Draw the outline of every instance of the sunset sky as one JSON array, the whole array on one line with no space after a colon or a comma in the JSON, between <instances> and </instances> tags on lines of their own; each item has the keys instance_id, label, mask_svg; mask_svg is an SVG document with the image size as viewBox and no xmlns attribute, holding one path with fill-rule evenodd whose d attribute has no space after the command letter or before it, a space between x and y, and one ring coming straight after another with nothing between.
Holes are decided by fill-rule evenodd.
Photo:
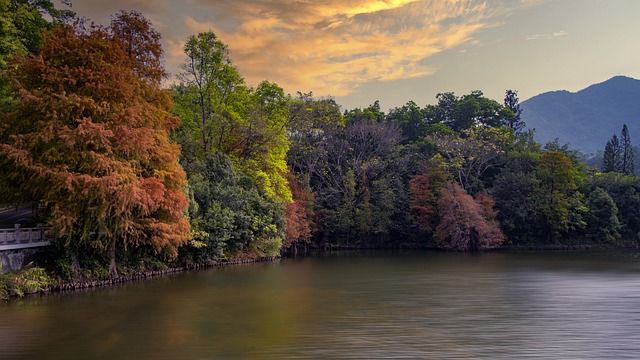
<instances>
[{"instance_id":1,"label":"sunset sky","mask_svg":"<svg viewBox=\"0 0 640 360\"><path fill-rule=\"evenodd\" d=\"M184 61L183 44L190 35L211 29L230 48L232 59L250 86L266 79L279 84L288 93L312 91L316 96L331 96L346 109L367 106L378 99L384 111L412 100L422 105L434 102L436 93L452 91L459 95L481 89L490 98L501 100L506 89L517 89L522 100L546 91L563 89L575 91L617 75L640 78L640 0L275 0L74 0L72 8L77 14L106 25L112 15L120 9L141 11L162 35L167 69L174 74L179 72L179 64Z\"/></svg>"}]
</instances>

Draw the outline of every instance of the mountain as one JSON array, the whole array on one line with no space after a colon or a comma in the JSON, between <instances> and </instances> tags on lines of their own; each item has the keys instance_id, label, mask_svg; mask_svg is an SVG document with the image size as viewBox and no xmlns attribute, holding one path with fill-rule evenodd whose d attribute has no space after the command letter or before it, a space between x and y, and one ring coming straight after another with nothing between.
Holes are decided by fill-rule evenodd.
<instances>
[{"instance_id":1,"label":"mountain","mask_svg":"<svg viewBox=\"0 0 640 360\"><path fill-rule=\"evenodd\" d=\"M640 145L640 80L622 76L616 76L602 83L596 84L574 93L566 91L551 91L533 97L521 103L522 117L528 129L535 129L535 139L543 144L558 138L560 144L568 143L571 148L587 153L594 153L599 150L603 150L607 141L616 133L619 138L623 124L627 124L634 147Z\"/></svg>"}]
</instances>

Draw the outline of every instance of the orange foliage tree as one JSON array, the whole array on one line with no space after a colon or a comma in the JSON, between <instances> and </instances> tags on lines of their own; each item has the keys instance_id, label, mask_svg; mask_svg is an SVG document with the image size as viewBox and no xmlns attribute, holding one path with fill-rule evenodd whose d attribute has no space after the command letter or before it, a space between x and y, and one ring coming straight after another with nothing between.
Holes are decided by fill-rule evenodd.
<instances>
[{"instance_id":1,"label":"orange foliage tree","mask_svg":"<svg viewBox=\"0 0 640 360\"><path fill-rule=\"evenodd\" d=\"M287 179L292 195L293 201L286 204L285 211L285 222L286 226L285 233L285 240L284 247L293 246L295 251L297 243L310 243L313 232L313 195L310 190L305 189L293 173L287 173Z\"/></svg>"},{"instance_id":2,"label":"orange foliage tree","mask_svg":"<svg viewBox=\"0 0 640 360\"><path fill-rule=\"evenodd\" d=\"M463 190L461 186L455 182L450 181L446 185L438 202L438 209L440 217L440 222L436 229L436 236L439 246L446 249L465 251L487 249L498 247L504 242L505 238L496 221L493 209L493 200L486 194L480 195L476 201Z\"/></svg>"},{"instance_id":3,"label":"orange foliage tree","mask_svg":"<svg viewBox=\"0 0 640 360\"><path fill-rule=\"evenodd\" d=\"M423 164L424 170L422 174L418 174L411 178L409 183L410 209L412 219L419 227L421 231L427 234L432 234L438 222L438 200L448 177L444 161L440 155L436 155L427 163Z\"/></svg>"},{"instance_id":4,"label":"orange foliage tree","mask_svg":"<svg viewBox=\"0 0 640 360\"><path fill-rule=\"evenodd\" d=\"M53 236L65 239L67 244L74 242L90 244L107 251L111 258L110 275L117 276L115 261L116 244L125 247L146 245L163 254L175 256L179 246L188 240L189 224L183 213L188 203L183 190L186 180L184 172L178 163L180 148L169 140L170 133L178 124L178 119L171 115L172 104L170 95L159 87L160 78L164 73L157 62L137 59L136 54L144 53L142 46L136 43L136 52L117 34L126 33L126 18L112 30L80 25L58 27L46 36L38 56L16 57L7 74L13 85L19 100L13 109L0 115L0 156L2 195L15 203L38 201L45 206ZM146 63L157 68L141 69Z\"/></svg>"}]
</instances>

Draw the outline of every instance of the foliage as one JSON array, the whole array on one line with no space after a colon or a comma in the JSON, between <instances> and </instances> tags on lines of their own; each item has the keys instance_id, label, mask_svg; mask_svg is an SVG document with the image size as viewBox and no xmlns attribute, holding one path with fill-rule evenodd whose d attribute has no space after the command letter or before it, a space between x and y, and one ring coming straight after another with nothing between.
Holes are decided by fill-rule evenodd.
<instances>
[{"instance_id":1,"label":"foliage","mask_svg":"<svg viewBox=\"0 0 640 360\"><path fill-rule=\"evenodd\" d=\"M505 126L513 129L514 133L519 133L523 130L526 125L524 121L521 120L522 109L520 103L519 105L518 92L510 89L505 91L504 105L506 109L510 110L512 114L508 114L503 118L502 123Z\"/></svg>"},{"instance_id":2,"label":"foliage","mask_svg":"<svg viewBox=\"0 0 640 360\"><path fill-rule=\"evenodd\" d=\"M4 171L1 178L4 198L18 204L37 200L46 206L52 236L65 238L67 243L77 241L108 249L112 260L110 272L115 276L115 243L129 246L150 245L158 252L175 257L177 248L187 240L189 225L184 215L187 200L182 189L185 184L185 175L178 163L179 147L169 141L169 135L179 122L170 113L172 103L168 93L160 89L157 82L148 80L140 75L147 72L133 67L140 62L128 54L121 41L102 28L87 28L77 25L56 27L51 35L46 35L38 56L15 58L15 66L9 70L9 76L14 82L20 100L11 111L1 115L3 126L0 132L0 154Z\"/></svg>"},{"instance_id":3,"label":"foliage","mask_svg":"<svg viewBox=\"0 0 640 360\"><path fill-rule=\"evenodd\" d=\"M438 207L438 200L440 197L442 189L445 185L448 179L448 175L446 171L446 165L440 155L435 155L428 164L422 165L425 169L422 174L417 174L411 178L409 183L410 205L411 215L413 222L417 224L421 232L429 235L433 233L437 224L439 223L439 219L437 211Z\"/></svg>"},{"instance_id":4,"label":"foliage","mask_svg":"<svg viewBox=\"0 0 640 360\"><path fill-rule=\"evenodd\" d=\"M24 295L44 291L46 287L52 283L52 279L48 276L43 268L35 267L24 269L16 273L0 273L0 299L6 300L12 296L16 296L23 297ZM0 263L0 271L2 267Z\"/></svg>"},{"instance_id":5,"label":"foliage","mask_svg":"<svg viewBox=\"0 0 640 360\"><path fill-rule=\"evenodd\" d=\"M238 171L226 155L219 153L207 155L203 172L191 174L189 181L197 207L192 207L190 215L194 229L203 232L202 240L207 246L192 250L202 259L213 259L228 258L247 254L255 256L272 256L277 254L283 241L284 233L284 222L282 205L265 194L254 182L252 178Z\"/></svg>"},{"instance_id":6,"label":"foliage","mask_svg":"<svg viewBox=\"0 0 640 360\"><path fill-rule=\"evenodd\" d=\"M626 124L624 124L622 129L621 136L621 173L628 175L634 175L634 155L632 147L628 128Z\"/></svg>"},{"instance_id":7,"label":"foliage","mask_svg":"<svg viewBox=\"0 0 640 360\"><path fill-rule=\"evenodd\" d=\"M182 130L179 135L183 148L189 151L189 158L204 157L207 153L220 151L226 153L230 152L228 147L233 146L233 141L232 137L236 124L241 116L242 108L239 98L246 96L244 81L230 60L228 48L213 32L209 31L190 36L183 48L187 59L181 66L183 73L177 75L182 82L173 89L176 106L176 113L183 121Z\"/></svg>"},{"instance_id":8,"label":"foliage","mask_svg":"<svg viewBox=\"0 0 640 360\"><path fill-rule=\"evenodd\" d=\"M408 198L402 174L406 174L407 161L400 145L401 134L397 126L388 122L366 121L349 122L344 128L336 127L323 132L323 141L317 143L318 150L302 161L298 161L299 173L308 178L311 189L316 193L316 200L319 234L324 241L332 241L349 246L370 244L387 241L393 234L405 230L408 223Z\"/></svg>"},{"instance_id":9,"label":"foliage","mask_svg":"<svg viewBox=\"0 0 640 360\"><path fill-rule=\"evenodd\" d=\"M597 174L591 178L591 189L602 188L613 200L618 210L618 218L621 224L620 232L627 237L635 238L640 230L640 178L617 173L607 173L605 174Z\"/></svg>"},{"instance_id":10,"label":"foliage","mask_svg":"<svg viewBox=\"0 0 640 360\"><path fill-rule=\"evenodd\" d=\"M616 242L620 237L619 231L620 227L620 223L618 219L618 209L610 195L603 189L598 187L589 194L586 205L589 210L587 214L586 219L588 226L588 235L596 241L603 240L606 242Z\"/></svg>"},{"instance_id":11,"label":"foliage","mask_svg":"<svg viewBox=\"0 0 640 360\"><path fill-rule=\"evenodd\" d=\"M479 179L490 167L494 165L495 160L505 152L507 145L512 142L512 136L511 132L499 129L480 127L476 127L463 131L460 135L436 134L429 136L429 140L435 144L452 169L459 184L467 191L479 190L473 188L473 183L474 179Z\"/></svg>"},{"instance_id":12,"label":"foliage","mask_svg":"<svg viewBox=\"0 0 640 360\"><path fill-rule=\"evenodd\" d=\"M452 130L456 132L460 132L471 128L475 126L500 127L504 120L513 116L511 111L494 100L486 98L481 91L473 91L469 94L458 97L453 93L441 93L437 95L438 104L434 106L428 106L425 110L428 115L430 123L442 123L448 126Z\"/></svg>"},{"instance_id":13,"label":"foliage","mask_svg":"<svg viewBox=\"0 0 640 360\"><path fill-rule=\"evenodd\" d=\"M188 173L197 172L199 165L208 154L219 152L227 155L236 166L251 176L254 180L269 196L282 202L291 202L291 196L285 176L288 170L285 156L290 148L286 130L289 101L281 87L264 80L255 88L250 88L244 85L244 80L232 63L227 46L212 32L205 32L189 37L184 49L187 60L182 66L184 72L178 76L182 82L173 88L174 98L177 104L175 113L184 120L176 135L176 139L183 146L182 162Z\"/></svg>"},{"instance_id":14,"label":"foliage","mask_svg":"<svg viewBox=\"0 0 640 360\"><path fill-rule=\"evenodd\" d=\"M602 162L602 172L619 172L621 169L622 157L620 144L617 135L614 134L612 138L608 140L604 150Z\"/></svg>"},{"instance_id":15,"label":"foliage","mask_svg":"<svg viewBox=\"0 0 640 360\"><path fill-rule=\"evenodd\" d=\"M465 193L461 186L455 182L449 181L443 189L442 195L438 201L438 211L440 215L440 222L436 229L436 237L440 248L463 251L489 249L500 246L506 240L494 218L495 215L492 208L493 202L488 195L482 195L479 199L475 200L469 195Z\"/></svg>"},{"instance_id":16,"label":"foliage","mask_svg":"<svg viewBox=\"0 0 640 360\"><path fill-rule=\"evenodd\" d=\"M293 173L288 174L288 182L291 189L293 201L286 204L284 216L286 226L284 248L288 247L298 242L309 243L314 229L313 219L314 215L313 205L314 201L314 196L308 187L303 186Z\"/></svg>"},{"instance_id":17,"label":"foliage","mask_svg":"<svg viewBox=\"0 0 640 360\"><path fill-rule=\"evenodd\" d=\"M547 151L541 156L536 175L541 184L533 194L537 215L542 219L540 226L543 231L547 233L550 238L556 240L572 231L578 231L584 228L583 214L587 211L583 203L583 194L577 191L577 182L578 176L570 158L562 152L554 151Z\"/></svg>"}]
</instances>

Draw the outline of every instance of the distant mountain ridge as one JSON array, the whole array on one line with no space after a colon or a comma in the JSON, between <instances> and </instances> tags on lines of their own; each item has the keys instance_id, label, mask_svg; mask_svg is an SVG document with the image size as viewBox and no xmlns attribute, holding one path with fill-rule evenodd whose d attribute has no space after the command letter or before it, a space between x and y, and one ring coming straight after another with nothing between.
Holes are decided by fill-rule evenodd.
<instances>
[{"instance_id":1,"label":"distant mountain ridge","mask_svg":"<svg viewBox=\"0 0 640 360\"><path fill-rule=\"evenodd\" d=\"M620 135L623 124L628 125L633 146L640 146L640 80L622 76L616 76L604 82L592 85L584 89L574 93L564 90L547 92L533 97L521 103L522 117L528 129L535 129L535 139L540 143L544 144L557 138L561 144L569 143L570 148L579 150L585 153L594 153L599 150L603 150L606 143L614 134Z\"/></svg>"}]
</instances>

